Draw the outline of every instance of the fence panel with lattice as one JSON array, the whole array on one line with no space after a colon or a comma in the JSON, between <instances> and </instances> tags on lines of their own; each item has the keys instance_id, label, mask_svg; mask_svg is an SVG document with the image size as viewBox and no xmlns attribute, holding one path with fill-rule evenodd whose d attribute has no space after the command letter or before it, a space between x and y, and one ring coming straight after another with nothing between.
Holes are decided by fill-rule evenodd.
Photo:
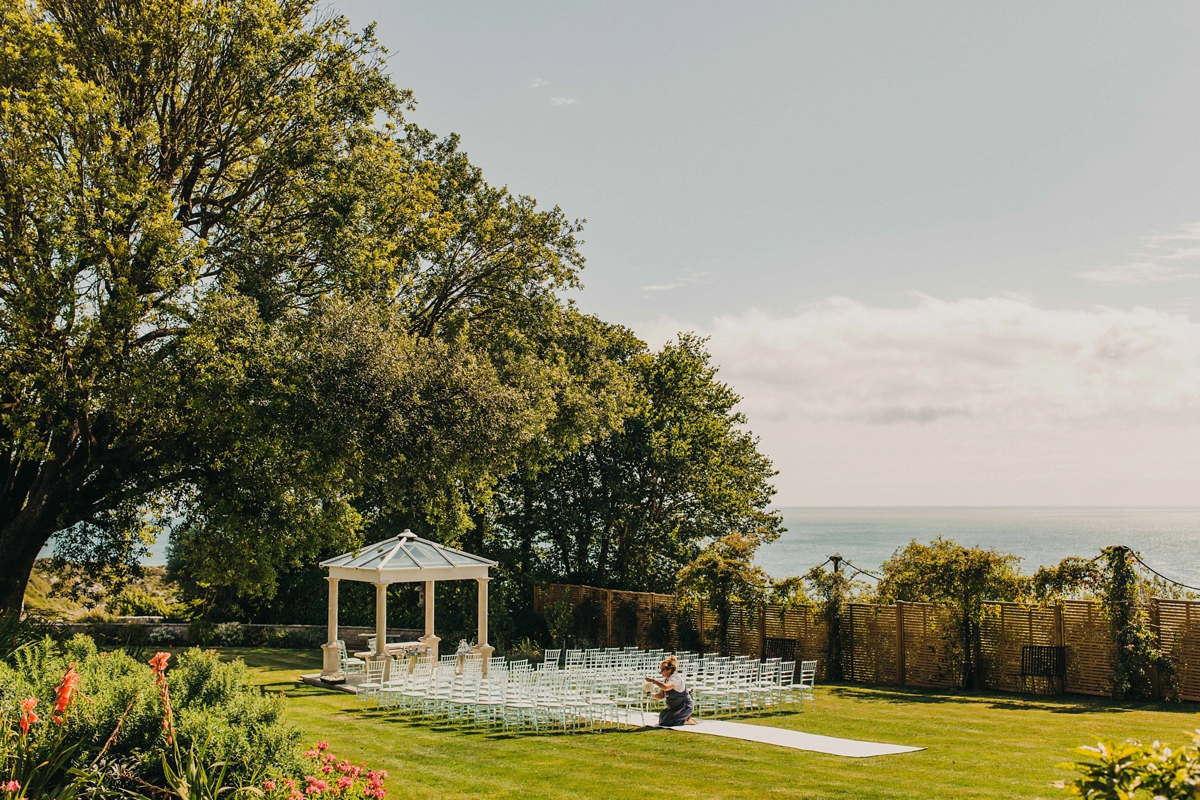
<instances>
[{"instance_id":1,"label":"fence panel with lattice","mask_svg":"<svg viewBox=\"0 0 1200 800\"><path fill-rule=\"evenodd\" d=\"M1023 651L1027 647L1054 647L1062 644L1059 610L1057 606L1039 606L1006 602L989 602L984 604L984 616L981 632L981 646L984 687L1002 691L1033 693L1056 693L1062 689L1053 678L1021 676Z\"/></svg>"},{"instance_id":2,"label":"fence panel with lattice","mask_svg":"<svg viewBox=\"0 0 1200 800\"><path fill-rule=\"evenodd\" d=\"M894 606L883 606L855 603L849 603L843 623L846 627L846 644L843 654L843 667L846 678L851 681L878 684L897 684L898 678L896 611Z\"/></svg>"},{"instance_id":3,"label":"fence panel with lattice","mask_svg":"<svg viewBox=\"0 0 1200 800\"><path fill-rule=\"evenodd\" d=\"M1161 599L1156 599L1160 646L1163 651L1175 661L1175 682L1181 700L1200 701L1200 601Z\"/></svg>"},{"instance_id":4,"label":"fence panel with lattice","mask_svg":"<svg viewBox=\"0 0 1200 800\"><path fill-rule=\"evenodd\" d=\"M1066 648L1067 668L1065 682L1067 692L1081 694L1108 696L1112 694L1112 681L1111 674L1115 648L1112 640L1110 623L1104 618L1100 602L1070 600L1062 602L1062 617L1063 643Z\"/></svg>"},{"instance_id":5,"label":"fence panel with lattice","mask_svg":"<svg viewBox=\"0 0 1200 800\"><path fill-rule=\"evenodd\" d=\"M961 682L961 645L952 610L946 607L927 603L902 603L902 614L898 614L895 606L881 607L889 609L894 616L902 616L903 628L903 684L909 686L946 688L958 686Z\"/></svg>"}]
</instances>

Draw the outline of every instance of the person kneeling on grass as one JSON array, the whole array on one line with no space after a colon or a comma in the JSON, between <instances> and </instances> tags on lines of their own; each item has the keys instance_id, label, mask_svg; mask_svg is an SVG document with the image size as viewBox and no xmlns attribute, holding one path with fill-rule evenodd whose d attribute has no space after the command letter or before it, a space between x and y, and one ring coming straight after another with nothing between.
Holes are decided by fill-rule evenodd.
<instances>
[{"instance_id":1,"label":"person kneeling on grass","mask_svg":"<svg viewBox=\"0 0 1200 800\"><path fill-rule=\"evenodd\" d=\"M666 708L659 714L659 727L669 727L698 724L693 718L694 706L693 701L686 688L683 677L679 671L677 658L673 655L663 660L659 666L663 681L649 676L646 680L660 689L652 697L665 700Z\"/></svg>"}]
</instances>

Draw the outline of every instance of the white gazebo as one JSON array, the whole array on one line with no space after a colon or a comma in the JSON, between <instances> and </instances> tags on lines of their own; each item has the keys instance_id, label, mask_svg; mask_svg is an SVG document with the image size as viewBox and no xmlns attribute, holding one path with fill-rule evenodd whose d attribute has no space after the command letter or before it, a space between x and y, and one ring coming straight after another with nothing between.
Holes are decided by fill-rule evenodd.
<instances>
[{"instance_id":1,"label":"white gazebo","mask_svg":"<svg viewBox=\"0 0 1200 800\"><path fill-rule=\"evenodd\" d=\"M437 658L439 638L434 633L434 586L437 581L474 579L478 585L478 643L474 649L483 655L485 665L494 650L488 643L488 571L496 562L418 537L408 529L399 535L322 562L320 566L328 570L329 599L328 612L328 642L324 645L323 674L328 675L340 670L338 639L338 584L340 580L367 582L376 586L376 637L372 658L386 658L387 588L392 583L424 583L425 635L419 639Z\"/></svg>"}]
</instances>

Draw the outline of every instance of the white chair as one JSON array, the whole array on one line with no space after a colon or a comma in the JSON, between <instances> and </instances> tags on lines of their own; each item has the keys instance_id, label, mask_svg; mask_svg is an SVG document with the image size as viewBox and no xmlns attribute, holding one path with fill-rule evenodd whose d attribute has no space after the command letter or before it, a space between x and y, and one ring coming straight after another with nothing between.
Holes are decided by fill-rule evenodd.
<instances>
[{"instance_id":1,"label":"white chair","mask_svg":"<svg viewBox=\"0 0 1200 800\"><path fill-rule=\"evenodd\" d=\"M372 658L367 660L365 671L365 680L355 687L357 701L365 703L369 702L372 697L376 697L383 686L383 678L385 669L388 662L388 658Z\"/></svg>"},{"instance_id":2,"label":"white chair","mask_svg":"<svg viewBox=\"0 0 1200 800\"><path fill-rule=\"evenodd\" d=\"M797 686L799 693L799 704L802 709L803 700L806 696L812 702L815 708L815 677L817 665L817 660L810 660L808 661L801 661L800 668L800 678Z\"/></svg>"},{"instance_id":3,"label":"white chair","mask_svg":"<svg viewBox=\"0 0 1200 800\"><path fill-rule=\"evenodd\" d=\"M561 649L548 649L543 651L543 659L540 667L549 670L557 670L559 666L559 662Z\"/></svg>"},{"instance_id":4,"label":"white chair","mask_svg":"<svg viewBox=\"0 0 1200 800\"><path fill-rule=\"evenodd\" d=\"M365 666L365 662L360 658L348 656L346 645L343 640L336 640L339 653L339 666L343 673L347 675L356 674L363 674Z\"/></svg>"}]
</instances>

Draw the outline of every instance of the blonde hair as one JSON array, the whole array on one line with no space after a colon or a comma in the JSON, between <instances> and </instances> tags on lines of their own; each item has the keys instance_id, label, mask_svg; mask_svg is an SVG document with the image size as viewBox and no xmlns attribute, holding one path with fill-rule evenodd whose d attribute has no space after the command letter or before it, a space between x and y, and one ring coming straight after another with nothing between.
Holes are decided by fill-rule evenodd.
<instances>
[{"instance_id":1,"label":"blonde hair","mask_svg":"<svg viewBox=\"0 0 1200 800\"><path fill-rule=\"evenodd\" d=\"M672 674L678 671L679 667L677 658L674 654L664 658L660 664L660 670L664 668L670 668Z\"/></svg>"}]
</instances>

